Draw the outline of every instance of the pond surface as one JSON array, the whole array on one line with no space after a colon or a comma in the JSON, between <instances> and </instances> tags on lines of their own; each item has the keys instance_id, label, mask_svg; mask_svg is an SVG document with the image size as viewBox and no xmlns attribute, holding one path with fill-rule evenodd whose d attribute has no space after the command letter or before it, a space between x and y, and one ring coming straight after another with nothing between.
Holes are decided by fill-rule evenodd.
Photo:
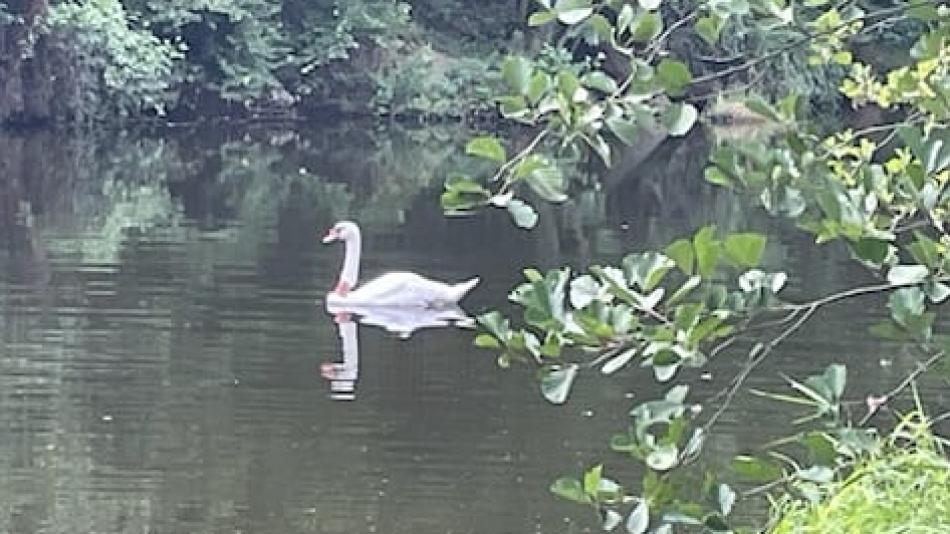
<instances>
[{"instance_id":1,"label":"pond surface","mask_svg":"<svg viewBox=\"0 0 950 534\"><path fill-rule=\"evenodd\" d=\"M472 314L501 306L524 266L546 268L617 260L626 252L657 245L712 221L724 229L758 229L769 233L768 263L788 266L792 294L816 294L857 285L866 279L837 248L811 245L807 236L744 209L741 200L701 183L705 143L699 138L663 146L644 166L616 171L601 191L584 193L566 208L542 208L540 227L530 234L516 229L502 214L445 220L436 204L444 175L465 164L457 149L465 133L451 128L377 131L362 124L308 129L278 127L185 129L138 135L103 133L94 138L47 133L0 138L0 533L456 533L597 532L592 512L554 499L546 489L552 480L601 460L630 480L631 465L606 447L610 434L625 428L628 408L661 392L650 374L633 367L609 379L581 376L567 405L554 408L541 398L531 369L499 370L492 354L471 347L471 332L451 326L407 330L442 318L375 318L397 332L326 313L321 300L336 279L343 251L318 242L324 230L343 216L362 222L365 275L403 268L446 280L483 279L463 305ZM763 365L750 382L760 389L782 390L778 369L801 378L834 361L848 364L852 398L887 389L913 366L913 356L866 336L867 326L886 315L874 297L826 310ZM742 397L722 422L712 457L723 459L788 431L792 413L762 398ZM711 365L712 380L695 380L692 396L698 401L723 387L744 356L736 352ZM930 391L938 407L950 405L944 382Z\"/></svg>"}]
</instances>

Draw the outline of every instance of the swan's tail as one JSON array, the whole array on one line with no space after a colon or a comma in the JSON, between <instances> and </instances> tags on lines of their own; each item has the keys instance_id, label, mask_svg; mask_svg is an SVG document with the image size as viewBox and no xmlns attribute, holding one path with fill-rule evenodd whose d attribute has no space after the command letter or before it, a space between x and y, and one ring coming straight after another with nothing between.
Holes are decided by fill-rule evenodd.
<instances>
[{"instance_id":1,"label":"swan's tail","mask_svg":"<svg viewBox=\"0 0 950 534\"><path fill-rule=\"evenodd\" d=\"M453 300L454 302L458 302L480 282L480 277L473 277L475 278L456 284L452 285L451 291Z\"/></svg>"}]
</instances>

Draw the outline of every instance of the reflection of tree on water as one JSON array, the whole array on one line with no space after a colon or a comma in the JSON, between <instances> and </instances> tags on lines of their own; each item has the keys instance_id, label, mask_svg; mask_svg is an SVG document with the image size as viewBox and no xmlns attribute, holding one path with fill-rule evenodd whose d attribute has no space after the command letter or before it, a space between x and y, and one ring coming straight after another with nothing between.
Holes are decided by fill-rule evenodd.
<instances>
[{"instance_id":1,"label":"reflection of tree on water","mask_svg":"<svg viewBox=\"0 0 950 534\"><path fill-rule=\"evenodd\" d=\"M29 218L33 231L44 236L45 247L52 253L77 254L91 261L110 263L114 261L123 241L133 232L142 235L157 227L171 227L177 225L178 211L167 190L168 178L179 170L179 163L164 141L119 136L112 139L113 145L104 148L96 138L78 138L62 140L47 131L23 138L0 138L0 164L5 169L4 203L19 202L24 217ZM12 229L4 220L4 232Z\"/></svg>"},{"instance_id":2,"label":"reflection of tree on water","mask_svg":"<svg viewBox=\"0 0 950 534\"><path fill-rule=\"evenodd\" d=\"M381 307L365 306L328 306L327 309L337 326L341 344L342 362L322 362L320 368L321 374L330 384L331 398L338 400L353 400L356 396L356 384L359 374L358 324L380 327L404 340L408 339L417 330L424 328L434 328L452 326L471 326L472 321L461 308L454 306L442 308L431 308L388 306Z\"/></svg>"},{"instance_id":3,"label":"reflection of tree on water","mask_svg":"<svg viewBox=\"0 0 950 534\"><path fill-rule=\"evenodd\" d=\"M317 250L315 230L345 215L372 218L366 233L380 245L378 263L390 269L415 260L435 275L461 264L495 279L491 294L501 295L511 287L521 265L555 266L565 262L579 228L594 258L645 247L678 232L669 219L680 217L687 228L717 221L724 228L746 216L732 202L701 187L696 168L704 153L685 153L675 144L623 180L605 209L597 193L575 195L577 205L552 208L541 216L542 231L531 235L512 228L506 214L445 222L435 201L445 169L455 167L457 143L428 134L420 139L398 133L391 139L355 127L352 131L224 133L171 132L159 139L121 135L99 140L48 135L0 139L0 334L0 407L0 461L9 469L0 491L0 532L39 532L53 525L71 525L74 532L219 531L298 532L302 509L319 506L312 531L347 532L350 507L338 506L337 495L363 502L368 517L380 509L372 481L351 477L355 465L380 473L391 467L372 464L384 457L353 448L353 428L344 421L383 421L373 443L411 436L443 437L414 414L427 405L417 395L389 396L385 405L324 403L321 408L342 414L335 423L313 417L313 399L324 394L313 383L313 345L342 348L342 370L357 377L358 366L347 362L347 342L325 328L313 329L313 301L335 273ZM458 446L483 443L470 418L486 403L463 396L461 416L448 404L441 423L462 422L449 433L465 437ZM449 376L476 359L415 358L413 362L388 360L386 370L410 384L423 365L441 366ZM808 248L794 255L804 264L793 269L819 280L846 276ZM407 514L432 514L432 502L420 499L393 504L387 515ZM362 323L412 333L403 323L364 314ZM469 491L447 470L440 479L461 502ZM420 335L407 342L387 340L392 353L417 352ZM438 254L405 255L402 249L416 239ZM301 378L280 375L292 361L290 354L300 354ZM488 491L477 500L503 506L510 494ZM518 421L534 435L544 435L543 418ZM401 472L407 486L419 482L417 463ZM603 229L602 219L631 226L626 234ZM326 478L348 481L349 487L322 485ZM378 365L391 352L362 358ZM453 257L454 266L438 265L439 257ZM489 373L473 373L476 380L493 381ZM511 381L511 391L523 392L523 384ZM356 316L347 328L359 329Z\"/></svg>"}]
</instances>

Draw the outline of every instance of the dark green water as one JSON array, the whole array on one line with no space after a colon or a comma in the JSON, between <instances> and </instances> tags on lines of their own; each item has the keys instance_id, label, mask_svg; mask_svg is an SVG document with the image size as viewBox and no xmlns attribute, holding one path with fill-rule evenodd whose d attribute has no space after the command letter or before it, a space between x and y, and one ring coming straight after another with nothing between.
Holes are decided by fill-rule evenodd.
<instances>
[{"instance_id":1,"label":"dark green water","mask_svg":"<svg viewBox=\"0 0 950 534\"><path fill-rule=\"evenodd\" d=\"M660 392L650 375L634 367L610 379L582 375L567 406L553 407L543 402L530 369L499 370L491 354L471 348L471 333L451 327L421 329L405 340L374 325L336 324L319 302L336 279L342 250L318 243L324 229L343 216L364 225L364 274L404 269L454 281L477 275L484 281L463 305L473 314L502 304L523 267L610 261L712 222L725 229L757 229L771 233L768 262L789 269L791 294L815 294L860 284L865 276L832 247L816 248L805 236L743 209L741 200L702 185L703 143L695 141L666 146L644 166L615 172L602 193L587 193L565 209L543 209L541 226L530 234L514 228L503 215L445 220L436 205L442 178L463 164L457 149L463 133L446 129L377 132L353 125L299 130L281 128L178 130L144 136L103 134L93 139L47 133L0 138L0 533L26 533L542 533L599 531L591 513L551 498L546 488L553 479L602 459L617 473L631 475L632 464L607 449L609 434L624 428L629 407ZM834 361L848 363L854 399L895 384L913 364L912 356L866 336L867 326L885 315L878 299L871 298L826 310L764 365L750 382L761 389L782 389L778 370L803 377ZM792 414L763 399L743 396L723 420L713 454L722 459L787 431ZM725 357L712 366L712 381L697 381L692 392L697 401L719 389L739 363ZM944 385L929 391L937 407L950 405ZM330 371L339 372L337 389L356 389L352 395L331 392Z\"/></svg>"}]
</instances>

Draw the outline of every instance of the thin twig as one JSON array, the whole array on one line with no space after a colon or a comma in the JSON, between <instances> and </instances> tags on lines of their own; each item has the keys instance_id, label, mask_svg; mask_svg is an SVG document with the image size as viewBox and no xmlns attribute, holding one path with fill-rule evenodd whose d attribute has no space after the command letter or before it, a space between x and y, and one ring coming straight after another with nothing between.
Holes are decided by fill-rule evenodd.
<instances>
[{"instance_id":1,"label":"thin twig","mask_svg":"<svg viewBox=\"0 0 950 534\"><path fill-rule=\"evenodd\" d=\"M923 362L918 362L917 367L895 387L890 391L884 395L886 403L900 394L916 380L921 375L927 371L938 361L946 355L946 351L940 350L935 353ZM880 410L869 411L859 422L857 426L864 427Z\"/></svg>"},{"instance_id":2,"label":"thin twig","mask_svg":"<svg viewBox=\"0 0 950 534\"><path fill-rule=\"evenodd\" d=\"M808 302L797 304L788 304L779 308L787 310L816 308L853 297L883 292L893 289L897 289L918 286L921 282L920 281L896 284L889 283L884 283L857 287L836 293ZM950 276L934 277L933 282L946 282L950 281Z\"/></svg>"},{"instance_id":3,"label":"thin twig","mask_svg":"<svg viewBox=\"0 0 950 534\"><path fill-rule=\"evenodd\" d=\"M653 62L660 51L663 44L672 34L676 30L682 26L696 18L698 15L698 11L694 11L683 17L674 23L655 39L651 45L647 50L647 57L646 61L648 64Z\"/></svg>"},{"instance_id":4,"label":"thin twig","mask_svg":"<svg viewBox=\"0 0 950 534\"><path fill-rule=\"evenodd\" d=\"M788 328L768 343L764 345L759 344L750 351L750 360L742 370L733 379L729 385L710 399L706 404L714 402L720 398L725 398L712 416L705 422L701 428L704 434L708 435L710 430L729 407L741 387L756 367L780 344L792 334L804 325L811 316L818 309L818 305L808 309ZM756 347L762 348L755 354Z\"/></svg>"},{"instance_id":5,"label":"thin twig","mask_svg":"<svg viewBox=\"0 0 950 534\"><path fill-rule=\"evenodd\" d=\"M550 132L546 129L542 129L529 143L527 146L511 159L504 163L492 177L489 181L495 182L504 176L511 168L533 152L537 146ZM501 189L501 193L512 184L507 180Z\"/></svg>"},{"instance_id":6,"label":"thin twig","mask_svg":"<svg viewBox=\"0 0 950 534\"><path fill-rule=\"evenodd\" d=\"M745 331L771 328L781 326L795 319L795 317L805 308L794 308L784 317L780 319L755 324L748 327Z\"/></svg>"},{"instance_id":7,"label":"thin twig","mask_svg":"<svg viewBox=\"0 0 950 534\"><path fill-rule=\"evenodd\" d=\"M720 90L711 91L697 95L692 95L688 97L688 100L695 102L745 92L754 87L763 79L767 71L763 70L752 77L752 79L745 83Z\"/></svg>"},{"instance_id":8,"label":"thin twig","mask_svg":"<svg viewBox=\"0 0 950 534\"><path fill-rule=\"evenodd\" d=\"M730 346L737 341L738 337L737 336L733 336L718 344L709 351L708 358L711 359Z\"/></svg>"}]
</instances>

